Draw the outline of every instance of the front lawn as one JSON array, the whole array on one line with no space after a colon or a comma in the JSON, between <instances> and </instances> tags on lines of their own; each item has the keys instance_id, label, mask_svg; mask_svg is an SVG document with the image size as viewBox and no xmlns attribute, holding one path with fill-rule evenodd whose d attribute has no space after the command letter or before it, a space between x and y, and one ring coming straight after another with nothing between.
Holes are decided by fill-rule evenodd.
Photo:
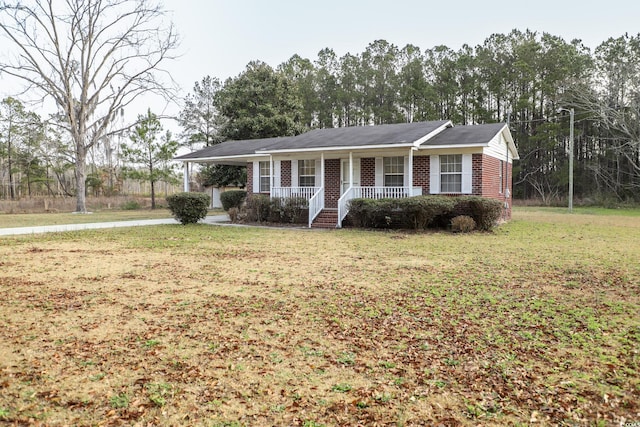
<instances>
[{"instance_id":1,"label":"front lawn","mask_svg":"<svg viewBox=\"0 0 640 427\"><path fill-rule=\"evenodd\" d=\"M265 228L174 225L8 237L0 240L0 421L17 424L68 425L326 426L381 425L609 425L640 420L640 223L634 216L568 215L547 210L515 209L514 220L491 233L453 234L446 232L413 233L342 230L326 232Z\"/></svg>"}]
</instances>

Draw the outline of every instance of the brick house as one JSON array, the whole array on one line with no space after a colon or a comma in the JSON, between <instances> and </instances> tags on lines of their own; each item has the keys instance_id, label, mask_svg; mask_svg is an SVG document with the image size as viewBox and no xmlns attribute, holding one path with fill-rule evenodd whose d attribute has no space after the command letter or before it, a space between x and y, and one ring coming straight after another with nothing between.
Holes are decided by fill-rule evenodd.
<instances>
[{"instance_id":1,"label":"brick house","mask_svg":"<svg viewBox=\"0 0 640 427\"><path fill-rule=\"evenodd\" d=\"M309 226L321 220L326 223L328 218L333 226L340 227L347 213L348 201L353 198L396 198L431 194L458 195L473 195L497 199L504 202L504 219L510 219L511 213L512 162L519 157L507 124L494 124L454 126L449 120L359 127L315 129L297 136L237 141L229 141L175 158L184 163L185 192L189 189L188 163L211 163L247 166L247 190L249 195L258 193L278 197L305 197L309 202Z\"/></svg>"}]
</instances>

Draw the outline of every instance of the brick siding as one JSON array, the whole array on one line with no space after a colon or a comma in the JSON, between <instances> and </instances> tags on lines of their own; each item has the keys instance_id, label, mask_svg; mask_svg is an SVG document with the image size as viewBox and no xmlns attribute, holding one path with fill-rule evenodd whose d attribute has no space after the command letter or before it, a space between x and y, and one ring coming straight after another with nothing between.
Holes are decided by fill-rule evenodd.
<instances>
[{"instance_id":1,"label":"brick siding","mask_svg":"<svg viewBox=\"0 0 640 427\"><path fill-rule=\"evenodd\" d=\"M247 182L246 186L247 194L249 195L253 194L253 163L251 162L247 162Z\"/></svg>"},{"instance_id":2,"label":"brick siding","mask_svg":"<svg viewBox=\"0 0 640 427\"><path fill-rule=\"evenodd\" d=\"M428 195L430 191L430 156L415 156L413 159L413 186L422 187L422 195Z\"/></svg>"},{"instance_id":3,"label":"brick siding","mask_svg":"<svg viewBox=\"0 0 640 427\"><path fill-rule=\"evenodd\" d=\"M375 186L375 158L361 158L361 175L360 180L361 184L360 185L364 187L367 186Z\"/></svg>"},{"instance_id":4,"label":"brick siding","mask_svg":"<svg viewBox=\"0 0 640 427\"><path fill-rule=\"evenodd\" d=\"M325 159L325 186L325 208L338 208L338 201L340 197L340 182L341 178L340 174L341 164L341 159Z\"/></svg>"},{"instance_id":5,"label":"brick siding","mask_svg":"<svg viewBox=\"0 0 640 427\"><path fill-rule=\"evenodd\" d=\"M291 160L286 160L281 161L281 186L284 187L291 187L292 180L291 169Z\"/></svg>"},{"instance_id":6,"label":"brick siding","mask_svg":"<svg viewBox=\"0 0 640 427\"><path fill-rule=\"evenodd\" d=\"M511 213L512 201L511 194L507 198L504 192L508 188L511 193L512 189L512 164L506 162L502 162L503 168L506 163L506 168L502 172L502 192L500 191L501 187L500 178L500 160L493 157L481 154L473 154L474 183L474 194L476 194L476 180L477 186L480 191L478 195L483 197L495 199L507 204L508 207L503 210L503 219L511 219Z\"/></svg>"}]
</instances>

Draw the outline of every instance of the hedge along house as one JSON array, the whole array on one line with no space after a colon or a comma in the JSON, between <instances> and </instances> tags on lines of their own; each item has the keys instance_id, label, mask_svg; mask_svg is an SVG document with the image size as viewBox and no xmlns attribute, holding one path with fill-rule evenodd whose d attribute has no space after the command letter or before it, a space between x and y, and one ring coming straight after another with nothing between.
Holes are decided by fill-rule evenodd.
<instances>
[{"instance_id":1,"label":"hedge along house","mask_svg":"<svg viewBox=\"0 0 640 427\"><path fill-rule=\"evenodd\" d=\"M354 198L397 198L433 194L456 196L473 195L496 199L504 202L503 217L508 220L511 216L512 161L519 156L507 124L494 124L455 126L449 121L424 122L358 127L316 129L297 136L237 141L229 141L174 158L184 163L184 190L189 191L188 163L208 163L247 166L247 189L249 198L253 194L264 194L273 197L303 197L309 201L309 225L340 227L348 212L348 201Z\"/></svg>"}]
</instances>

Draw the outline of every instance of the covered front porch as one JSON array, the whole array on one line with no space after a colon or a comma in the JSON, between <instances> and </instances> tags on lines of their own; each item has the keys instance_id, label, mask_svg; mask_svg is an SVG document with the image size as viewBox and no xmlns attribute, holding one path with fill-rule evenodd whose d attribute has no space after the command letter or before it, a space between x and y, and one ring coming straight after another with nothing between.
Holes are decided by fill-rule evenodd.
<instances>
[{"instance_id":1,"label":"covered front porch","mask_svg":"<svg viewBox=\"0 0 640 427\"><path fill-rule=\"evenodd\" d=\"M340 228L348 212L348 202L355 198L404 198L423 194L423 186L409 186L413 181L413 151L404 156L400 155L381 157L356 157L352 152L345 156L337 156L333 152L329 157L321 152L319 158L296 159L280 158L271 156L267 162L261 162L253 168L253 193L257 187L261 193L268 193L271 198L282 198L299 197L307 200L309 212L308 224L310 228L319 216L323 216L322 224L333 223L333 227ZM268 192L265 180L267 173L269 177Z\"/></svg>"}]
</instances>

